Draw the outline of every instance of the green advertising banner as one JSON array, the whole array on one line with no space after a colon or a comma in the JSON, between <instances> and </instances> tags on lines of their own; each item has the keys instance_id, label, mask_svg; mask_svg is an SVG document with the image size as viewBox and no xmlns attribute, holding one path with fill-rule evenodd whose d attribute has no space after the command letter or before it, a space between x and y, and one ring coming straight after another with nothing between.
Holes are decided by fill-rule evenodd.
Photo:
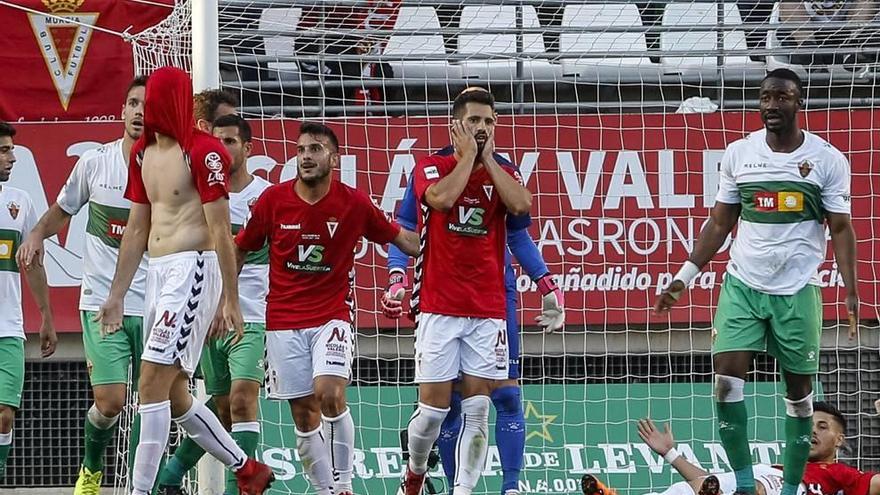
<instances>
[{"instance_id":1,"label":"green advertising banner","mask_svg":"<svg viewBox=\"0 0 880 495\"><path fill-rule=\"evenodd\" d=\"M579 494L579 480L584 473L594 473L623 495L631 495L661 492L673 482L680 480L660 456L653 453L638 437L635 424L639 418L650 417L659 424L670 422L680 453L710 472L721 472L729 469L727 457L721 445L715 425L711 383L665 383L661 384L565 385L526 385L523 390L527 432L526 452L520 486L522 493ZM401 456L399 431L405 427L416 402L416 387L351 387L348 397L356 427L355 492L360 495L395 494L404 466ZM287 403L263 400L262 405L263 433L261 460L273 468L278 479L269 494L310 494L295 447L294 429ZM749 436L754 462L780 463L784 439L784 406L781 393L783 387L777 383L748 384L746 390L748 412L752 418ZM500 494L501 468L497 449L494 445L494 426L490 426L490 452L481 483L475 493ZM440 466L430 474L439 493L447 493Z\"/></svg>"}]
</instances>

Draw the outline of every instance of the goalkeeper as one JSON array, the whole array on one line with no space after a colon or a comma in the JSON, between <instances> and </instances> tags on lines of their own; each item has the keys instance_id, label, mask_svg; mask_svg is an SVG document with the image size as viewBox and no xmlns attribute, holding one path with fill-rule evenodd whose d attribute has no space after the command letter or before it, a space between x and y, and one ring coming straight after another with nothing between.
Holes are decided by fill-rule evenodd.
<instances>
[{"instance_id":1,"label":"goalkeeper","mask_svg":"<svg viewBox=\"0 0 880 495\"><path fill-rule=\"evenodd\" d=\"M745 379L755 352L767 351L779 361L786 385L786 446L784 454L785 475L781 495L795 495L809 454L813 409L812 378L818 371L822 316L822 306L816 270L826 258L826 220L846 294L845 306L850 319L850 339L856 336L859 297L856 291L856 241L850 217L850 173L847 158L822 138L799 128L797 114L803 105L801 80L793 71L777 68L764 78L759 89L760 112L765 127L729 145L722 157L719 188L711 215L687 261L655 304L655 312L669 311L685 289L722 246L735 225L739 222L713 324L717 333L713 343L716 406L721 441L735 474L737 493L755 494L755 486L748 441L747 414L743 396Z\"/></svg>"},{"instance_id":2,"label":"goalkeeper","mask_svg":"<svg viewBox=\"0 0 880 495\"><path fill-rule=\"evenodd\" d=\"M812 430L808 461L798 489L798 494L825 495L880 495L880 474L862 471L837 461L838 451L845 444L846 420L837 408L826 402L814 402L813 407ZM662 455L685 480L669 487L662 495L715 495L732 492L736 486L737 480L733 471L712 475L696 465L692 464L674 448L675 442L668 424L662 432L656 428L650 419L639 420L638 432L643 441L656 453ZM753 468L755 485L759 495L779 495L783 483L784 467L756 463ZM586 474L584 486L588 488L597 487L607 490L595 477ZM596 489L584 489L585 495L596 495Z\"/></svg>"},{"instance_id":3,"label":"goalkeeper","mask_svg":"<svg viewBox=\"0 0 880 495\"><path fill-rule=\"evenodd\" d=\"M507 495L519 494L518 485L524 453L525 437L525 422L521 399L519 361L520 354L519 327L517 316L517 302L516 279L508 251L505 275L507 315L506 319L509 351L509 367L508 380L500 381L490 396L497 412L495 431L503 473L502 494ZM508 229L507 242L509 249L536 283L542 295L542 314L536 318L539 324L549 332L562 328L564 321L563 293L553 280L539 251L525 228L516 230ZM391 244L388 257L389 287L381 302L383 313L390 318L399 318L403 312L402 302L408 283L406 273L409 257ZM441 432L437 442L448 485L452 487L455 473L455 447L461 427L461 394L454 391L449 412L441 427ZM411 180L407 186L396 219L404 229L416 230L418 210ZM510 163L496 152L495 159L499 163Z\"/></svg>"}]
</instances>

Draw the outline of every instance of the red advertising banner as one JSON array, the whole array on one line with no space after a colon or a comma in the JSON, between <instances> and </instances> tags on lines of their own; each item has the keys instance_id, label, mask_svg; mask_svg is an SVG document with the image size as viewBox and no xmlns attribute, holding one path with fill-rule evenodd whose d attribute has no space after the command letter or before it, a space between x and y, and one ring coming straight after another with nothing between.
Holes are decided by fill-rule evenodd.
<instances>
[{"instance_id":1,"label":"red advertising banner","mask_svg":"<svg viewBox=\"0 0 880 495\"><path fill-rule=\"evenodd\" d=\"M647 324L710 322L729 249L729 241L669 316L652 316L651 303L686 258L712 206L718 182L718 164L726 144L761 126L757 113L726 112L704 115L501 116L496 140L499 152L506 153L518 164L530 190L534 193L531 233L553 273L559 274L566 294L567 324L597 330ZM371 194L384 210L395 211L415 160L448 143L448 122L441 118L365 118L331 122L344 146L338 178ZM877 319L878 271L874 253L880 252L880 203L874 199L880 190L880 172L874 143L880 142L878 114L861 110L807 113L804 118L805 127L827 139L847 155L852 165L853 220L859 241L859 276L863 318ZM56 196L78 156L97 144L118 138L123 130L120 123L21 124L16 139L18 161L10 184L28 190L41 214ZM59 328L74 332L80 327L76 313L86 212L78 214L67 234L47 243L47 264ZM265 120L251 123L256 132L256 143L248 168L276 183L295 177L295 143L297 120ZM376 303L385 280L385 252L380 246L364 245L358 252L357 292L358 327L394 326L376 315ZM819 269L827 319L839 319L842 313L843 288L829 249L829 260ZM540 302L535 288L526 275L518 273L518 288L522 295L522 321L530 325ZM28 329L37 329L36 312L27 300Z\"/></svg>"},{"instance_id":2,"label":"red advertising banner","mask_svg":"<svg viewBox=\"0 0 880 495\"><path fill-rule=\"evenodd\" d=\"M115 32L137 33L159 22L170 14L173 0L155 0L151 2L139 2L108 0L22 0L15 3L19 6L0 5L0 16L3 20L4 34L0 39L0 52L8 69L0 80L0 120L12 121L111 120L119 117L125 89L134 74L132 46L120 36L90 28L94 26Z\"/></svg>"}]
</instances>

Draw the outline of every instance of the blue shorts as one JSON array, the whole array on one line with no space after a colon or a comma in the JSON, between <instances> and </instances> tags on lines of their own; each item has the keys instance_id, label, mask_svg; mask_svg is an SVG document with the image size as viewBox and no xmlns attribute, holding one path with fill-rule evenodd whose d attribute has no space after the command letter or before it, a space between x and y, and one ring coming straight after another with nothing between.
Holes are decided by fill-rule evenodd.
<instances>
[{"instance_id":1,"label":"blue shorts","mask_svg":"<svg viewBox=\"0 0 880 495\"><path fill-rule=\"evenodd\" d=\"M520 379L520 345L519 324L517 316L517 305L518 295L515 288L508 287L506 302L506 320L508 340L509 362L509 379Z\"/></svg>"}]
</instances>

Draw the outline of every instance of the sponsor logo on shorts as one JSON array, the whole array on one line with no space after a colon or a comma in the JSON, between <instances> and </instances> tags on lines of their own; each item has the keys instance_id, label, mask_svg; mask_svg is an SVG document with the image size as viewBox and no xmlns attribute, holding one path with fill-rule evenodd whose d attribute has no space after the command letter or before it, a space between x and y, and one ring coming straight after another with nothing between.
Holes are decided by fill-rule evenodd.
<instances>
[{"instance_id":1,"label":"sponsor logo on shorts","mask_svg":"<svg viewBox=\"0 0 880 495\"><path fill-rule=\"evenodd\" d=\"M329 360L325 361L326 365L333 366L338 366L343 367L345 366L345 362L341 361L332 361Z\"/></svg>"},{"instance_id":2,"label":"sponsor logo on shorts","mask_svg":"<svg viewBox=\"0 0 880 495\"><path fill-rule=\"evenodd\" d=\"M162 353L164 353L166 349L167 348L160 348L153 346L148 346L148 350L155 352Z\"/></svg>"},{"instance_id":3,"label":"sponsor logo on shorts","mask_svg":"<svg viewBox=\"0 0 880 495\"><path fill-rule=\"evenodd\" d=\"M507 339L507 333L505 328L499 328L497 333L495 346L496 368L498 370L502 370L507 369L507 365L509 360L508 356Z\"/></svg>"}]
</instances>

